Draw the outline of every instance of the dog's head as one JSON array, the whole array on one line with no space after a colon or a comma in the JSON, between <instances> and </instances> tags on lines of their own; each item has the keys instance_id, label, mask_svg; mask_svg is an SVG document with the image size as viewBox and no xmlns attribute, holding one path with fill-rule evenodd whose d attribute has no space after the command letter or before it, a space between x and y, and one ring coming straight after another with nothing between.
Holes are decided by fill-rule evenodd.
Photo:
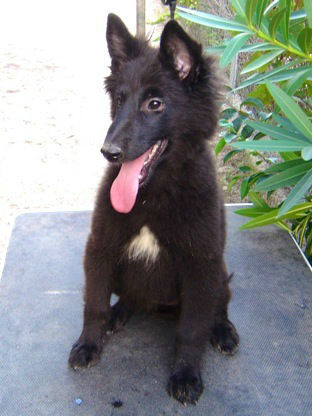
<instances>
[{"instance_id":1,"label":"dog's head","mask_svg":"<svg viewBox=\"0 0 312 416\"><path fill-rule=\"evenodd\" d=\"M115 209L120 212L129 212L133 207L139 187L147 183L156 167L177 149L177 143L182 141L195 148L203 139L211 136L216 126L217 120L219 94L217 88L212 59L203 57L201 46L187 35L185 31L174 21L168 22L162 32L159 49L150 47L146 41L132 36L122 21L115 15L109 14L107 26L107 38L108 48L111 58L111 74L106 80L106 88L111 97L111 113L113 121L109 129L101 151L110 162L121 163L121 169L111 189L111 200Z\"/></svg>"}]
</instances>

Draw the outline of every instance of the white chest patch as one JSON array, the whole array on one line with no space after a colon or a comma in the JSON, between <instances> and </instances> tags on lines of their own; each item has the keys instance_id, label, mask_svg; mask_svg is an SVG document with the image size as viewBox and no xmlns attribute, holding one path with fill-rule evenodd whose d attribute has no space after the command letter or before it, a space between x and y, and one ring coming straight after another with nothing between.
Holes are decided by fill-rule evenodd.
<instances>
[{"instance_id":1,"label":"white chest patch","mask_svg":"<svg viewBox=\"0 0 312 416\"><path fill-rule=\"evenodd\" d=\"M127 253L130 260L144 260L146 263L151 262L155 262L159 254L160 250L157 238L147 226L143 226L140 231L138 235L134 237L127 247Z\"/></svg>"}]
</instances>

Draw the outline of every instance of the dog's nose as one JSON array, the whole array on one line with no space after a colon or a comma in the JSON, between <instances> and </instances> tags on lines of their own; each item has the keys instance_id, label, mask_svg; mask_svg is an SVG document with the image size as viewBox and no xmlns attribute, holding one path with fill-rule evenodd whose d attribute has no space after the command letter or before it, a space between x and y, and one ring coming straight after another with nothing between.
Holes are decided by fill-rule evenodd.
<instances>
[{"instance_id":1,"label":"dog's nose","mask_svg":"<svg viewBox=\"0 0 312 416\"><path fill-rule=\"evenodd\" d=\"M108 145L103 145L103 147L101 148L101 152L110 162L118 161L123 157L123 153L121 149L118 146L110 144Z\"/></svg>"}]
</instances>

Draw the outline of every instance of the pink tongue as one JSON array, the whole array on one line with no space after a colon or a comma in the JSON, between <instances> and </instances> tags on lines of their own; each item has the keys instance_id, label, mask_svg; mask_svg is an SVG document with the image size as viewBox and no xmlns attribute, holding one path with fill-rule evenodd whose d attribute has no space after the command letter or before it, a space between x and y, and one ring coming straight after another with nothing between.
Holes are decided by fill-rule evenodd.
<instances>
[{"instance_id":1,"label":"pink tongue","mask_svg":"<svg viewBox=\"0 0 312 416\"><path fill-rule=\"evenodd\" d=\"M135 203L138 191L139 185L139 175L143 166L144 162L149 151L148 151L142 155L135 160L123 163L120 170L118 175L114 181L111 187L110 193L110 197L113 208L117 211L121 213L129 213L132 209Z\"/></svg>"}]
</instances>

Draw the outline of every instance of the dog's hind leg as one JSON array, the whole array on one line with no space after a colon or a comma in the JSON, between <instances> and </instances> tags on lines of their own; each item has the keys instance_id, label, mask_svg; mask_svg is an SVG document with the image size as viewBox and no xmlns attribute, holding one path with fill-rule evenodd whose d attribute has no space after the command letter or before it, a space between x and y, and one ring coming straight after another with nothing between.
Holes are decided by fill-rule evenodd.
<instances>
[{"instance_id":1,"label":"dog's hind leg","mask_svg":"<svg viewBox=\"0 0 312 416\"><path fill-rule=\"evenodd\" d=\"M110 299L111 295L110 282L110 278L112 274L112 268L108 259L104 256L101 247L100 249L93 243L92 238L89 238L86 249L84 265L85 273L85 300L83 329L79 338L73 346L68 359L69 366L75 369L92 366L99 361L103 346L103 338L105 334L105 326L109 320L110 316Z\"/></svg>"},{"instance_id":2,"label":"dog's hind leg","mask_svg":"<svg viewBox=\"0 0 312 416\"><path fill-rule=\"evenodd\" d=\"M122 298L120 298L117 303L112 306L111 308L111 312L110 319L106 328L107 332L116 332L120 330L128 321L134 312Z\"/></svg>"},{"instance_id":3,"label":"dog's hind leg","mask_svg":"<svg viewBox=\"0 0 312 416\"><path fill-rule=\"evenodd\" d=\"M216 312L216 316L214 325L212 331L211 339L210 340L213 347L217 349L222 353L228 355L234 355L238 349L239 343L239 336L234 325L228 318L228 304L230 300L231 294L229 286L229 281L231 277L227 277L227 273L225 272L226 279L224 281L224 285Z\"/></svg>"}]
</instances>

